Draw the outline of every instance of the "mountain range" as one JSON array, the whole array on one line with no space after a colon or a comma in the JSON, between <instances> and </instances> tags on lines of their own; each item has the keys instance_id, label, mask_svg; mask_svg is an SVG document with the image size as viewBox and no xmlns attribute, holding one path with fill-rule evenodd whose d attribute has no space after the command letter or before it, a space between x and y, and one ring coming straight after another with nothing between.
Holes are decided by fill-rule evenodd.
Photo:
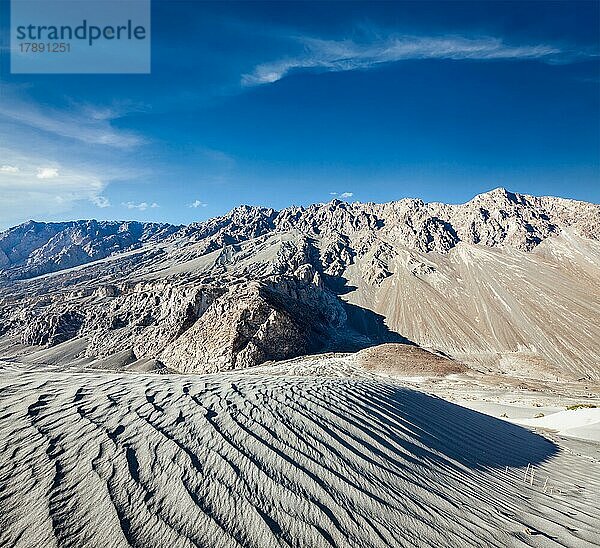
<instances>
[{"instance_id":1,"label":"mountain range","mask_svg":"<svg viewBox=\"0 0 600 548\"><path fill-rule=\"evenodd\" d=\"M26 363L155 371L208 372L243 368L312 353L353 351L390 341L414 345L476 369L527 377L569 380L600 379L600 205L552 197L535 197L497 189L477 196L465 204L452 205L408 199L383 204L334 202L279 210L241 205L224 216L185 226L129 221L75 221L60 223L28 222L0 233L0 358Z\"/></svg>"}]
</instances>

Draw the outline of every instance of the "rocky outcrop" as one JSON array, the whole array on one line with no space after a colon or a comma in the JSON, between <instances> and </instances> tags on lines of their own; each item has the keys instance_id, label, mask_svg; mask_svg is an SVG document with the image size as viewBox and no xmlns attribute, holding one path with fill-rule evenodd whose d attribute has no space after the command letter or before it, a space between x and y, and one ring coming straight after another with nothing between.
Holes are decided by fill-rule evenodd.
<instances>
[{"instance_id":1,"label":"rocky outcrop","mask_svg":"<svg viewBox=\"0 0 600 548\"><path fill-rule=\"evenodd\" d=\"M85 356L99 360L97 367L118 364L128 365L136 360L158 360L173 371L188 372L207 372L253 366L269 360L284 359L329 348L341 342L347 329L344 306L331 292L324 288L318 273L310 263L298 267L296 277L272 276L260 282L239 280L229 284L177 283L163 281L101 286L82 297L80 292L30 301L28 306L9 315L5 330L20 332L23 344L50 347L76 337L86 337Z\"/></svg>"},{"instance_id":2,"label":"rocky outcrop","mask_svg":"<svg viewBox=\"0 0 600 548\"><path fill-rule=\"evenodd\" d=\"M38 318L32 318L27 321L24 326L21 337L21 341L25 344L30 345L43 345L52 346L66 341L76 336L82 326L84 317L81 313L74 311L67 311L59 313L54 313L53 311Z\"/></svg>"},{"instance_id":3,"label":"rocky outcrop","mask_svg":"<svg viewBox=\"0 0 600 548\"><path fill-rule=\"evenodd\" d=\"M411 341L480 368L530 371L532 362L574 378L600 376L597 317L600 301L600 243L600 205L558 198L525 196L497 189L455 206L409 199L383 204L334 202L277 210L242 206L221 217L183 227L152 224L85 221L49 224L30 222L0 234L0 336L19 337L24 344L50 346L78 337L86 339L85 357L124 364L161 362L173 371L196 372L235 369L318 351L355 349L383 342ZM45 272L56 272L51 277L27 279ZM59 272L77 264L87 267Z\"/></svg>"},{"instance_id":4,"label":"rocky outcrop","mask_svg":"<svg viewBox=\"0 0 600 548\"><path fill-rule=\"evenodd\" d=\"M249 367L271 360L276 360L304 354L318 349L323 343L323 333L320 338L316 333L317 327L306 317L302 318L290 313L269 290L255 282L242 286L234 286L224 295L213 303L206 312L187 332L165 348L160 357L161 361L171 368L183 372L211 372Z\"/></svg>"},{"instance_id":5,"label":"rocky outcrop","mask_svg":"<svg viewBox=\"0 0 600 548\"><path fill-rule=\"evenodd\" d=\"M96 301L90 306L82 329L89 341L86 352L88 356L106 357L116 352L131 348L137 358L157 358L165 347L191 327L196 321L226 289L211 285L197 285L193 284L179 286L161 282L157 283L140 283L131 288L122 288L117 297Z\"/></svg>"}]
</instances>

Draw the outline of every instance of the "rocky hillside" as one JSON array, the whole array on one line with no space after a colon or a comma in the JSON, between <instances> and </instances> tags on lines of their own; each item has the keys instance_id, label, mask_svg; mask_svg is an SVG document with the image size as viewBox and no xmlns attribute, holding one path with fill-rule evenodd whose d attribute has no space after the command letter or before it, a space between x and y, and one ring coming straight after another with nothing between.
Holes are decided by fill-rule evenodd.
<instances>
[{"instance_id":1,"label":"rocky hillside","mask_svg":"<svg viewBox=\"0 0 600 548\"><path fill-rule=\"evenodd\" d=\"M417 251L446 253L460 242L496 247L501 246L529 251L550 236L559 234L564 228L572 228L585 238L600 239L600 205L551 197L535 197L516 194L500 188L477 196L468 203L457 205L426 203L415 198L382 204L362 203L349 204L339 200L307 207L292 207L277 211L267 208L240 206L226 215L184 227L154 223L103 221L76 221L61 223L40 223L31 221L0 233L0 272L5 278L24 279L81 265L121 252L135 249L146 243L176 242L180 245L203 243L198 249L204 253L276 232L298 231L309 236L318 237L328 234L343 238L362 232L393 237L396 242Z\"/></svg>"},{"instance_id":2,"label":"rocky hillside","mask_svg":"<svg viewBox=\"0 0 600 548\"><path fill-rule=\"evenodd\" d=\"M305 208L291 207L278 212L271 209L242 206L221 217L183 227L154 224L83 221L53 224L27 223L0 235L0 285L0 356L52 363L59 359L86 366L107 363L132 369L148 363L184 372L235 369L318 351L353 350L383 342L413 342L476 367L533 377L596 378L600 375L600 334L596 319L600 310L600 205L556 198L525 196L497 189L455 206L409 199L383 204L349 204L338 200Z\"/></svg>"},{"instance_id":3,"label":"rocky hillside","mask_svg":"<svg viewBox=\"0 0 600 548\"><path fill-rule=\"evenodd\" d=\"M176 231L177 227L164 224L135 222L99 221L92 220L55 223L43 223L31 221L0 233L0 273L6 278L19 279L28 278L77 266L107 257L112 254L133 249L147 242L158 242Z\"/></svg>"}]
</instances>

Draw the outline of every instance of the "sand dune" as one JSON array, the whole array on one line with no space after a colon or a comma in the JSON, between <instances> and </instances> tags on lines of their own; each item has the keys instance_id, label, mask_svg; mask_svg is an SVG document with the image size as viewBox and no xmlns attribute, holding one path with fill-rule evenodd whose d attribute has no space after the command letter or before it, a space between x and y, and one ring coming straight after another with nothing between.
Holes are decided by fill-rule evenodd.
<instances>
[{"instance_id":1,"label":"sand dune","mask_svg":"<svg viewBox=\"0 0 600 548\"><path fill-rule=\"evenodd\" d=\"M583 457L564 452L548 440L525 429L412 390L369 379L243 375L167 376L40 372L20 372L10 368L2 370L0 410L0 546L204 546L209 547L346 546L581 546L600 542L597 526L600 513L594 498L600 488L600 470ZM537 472L532 485L524 482L524 470L530 462ZM543 492L543 481L548 477L554 493Z\"/></svg>"},{"instance_id":2,"label":"sand dune","mask_svg":"<svg viewBox=\"0 0 600 548\"><path fill-rule=\"evenodd\" d=\"M600 408L582 408L574 410L567 410L537 418L519 420L519 424L528 425L541 428L545 428L557 431L563 435L576 437L600 442Z\"/></svg>"}]
</instances>

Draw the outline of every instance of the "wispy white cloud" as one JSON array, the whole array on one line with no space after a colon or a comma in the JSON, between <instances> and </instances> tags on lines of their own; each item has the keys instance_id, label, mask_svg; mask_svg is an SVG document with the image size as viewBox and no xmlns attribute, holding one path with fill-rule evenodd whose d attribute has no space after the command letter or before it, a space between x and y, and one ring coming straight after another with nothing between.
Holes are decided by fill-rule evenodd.
<instances>
[{"instance_id":1,"label":"wispy white cloud","mask_svg":"<svg viewBox=\"0 0 600 548\"><path fill-rule=\"evenodd\" d=\"M106 207L110 205L103 193L108 183L107 179L100 177L93 168L88 169L73 165L61 164L43 157L35 156L0 147L0 159L5 161L0 169L0 222L5 226L18 223L28 218L49 218L70 211L79 203L89 202L99 207Z\"/></svg>"},{"instance_id":2,"label":"wispy white cloud","mask_svg":"<svg viewBox=\"0 0 600 548\"><path fill-rule=\"evenodd\" d=\"M330 192L329 195L337 197L341 199L346 199L350 198L354 195L353 192L350 192L346 191L341 193L335 192Z\"/></svg>"},{"instance_id":3,"label":"wispy white cloud","mask_svg":"<svg viewBox=\"0 0 600 548\"><path fill-rule=\"evenodd\" d=\"M28 98L31 86L0 84L0 189L0 227L6 227L31 218L49 220L83 214L93 216L95 208L107 209L111 204L105 193L107 186L143 178L151 170L131 153L131 149L146 142L139 134L116 127L116 120L133 111L139 111L142 107L126 103L104 106L75 102L66 97L60 107L51 107Z\"/></svg>"},{"instance_id":4,"label":"wispy white cloud","mask_svg":"<svg viewBox=\"0 0 600 548\"><path fill-rule=\"evenodd\" d=\"M143 137L133 132L114 127L112 121L120 115L115 109L92 107L88 105L70 105L68 109L58 109L47 107L41 108L34 102L26 101L12 93L10 88L3 86L2 91L3 98L0 104L0 118L15 123L40 131L89 144L126 149L140 145L146 141Z\"/></svg>"},{"instance_id":5,"label":"wispy white cloud","mask_svg":"<svg viewBox=\"0 0 600 548\"><path fill-rule=\"evenodd\" d=\"M193 208L206 207L208 204L199 200L195 200L191 204L190 203L188 207Z\"/></svg>"},{"instance_id":6,"label":"wispy white cloud","mask_svg":"<svg viewBox=\"0 0 600 548\"><path fill-rule=\"evenodd\" d=\"M258 85L276 82L294 70L311 69L327 72L335 72L367 69L383 64L405 60L416 59L483 60L511 59L518 60L537 59L548 63L565 62L575 57L589 56L589 53L566 51L556 46L545 44L523 45L511 45L496 37L430 36L391 35L382 37L378 36L367 41L359 42L351 40L328 40L306 37L295 38L303 48L299 55L280 59L257 65L251 73L242 75L242 84L248 86Z\"/></svg>"},{"instance_id":7,"label":"wispy white cloud","mask_svg":"<svg viewBox=\"0 0 600 548\"><path fill-rule=\"evenodd\" d=\"M144 201L144 202L137 203L130 201L128 202L123 202L122 205L131 210L136 209L140 211L144 211L150 208L154 209L160 207L156 202L149 203Z\"/></svg>"}]
</instances>

